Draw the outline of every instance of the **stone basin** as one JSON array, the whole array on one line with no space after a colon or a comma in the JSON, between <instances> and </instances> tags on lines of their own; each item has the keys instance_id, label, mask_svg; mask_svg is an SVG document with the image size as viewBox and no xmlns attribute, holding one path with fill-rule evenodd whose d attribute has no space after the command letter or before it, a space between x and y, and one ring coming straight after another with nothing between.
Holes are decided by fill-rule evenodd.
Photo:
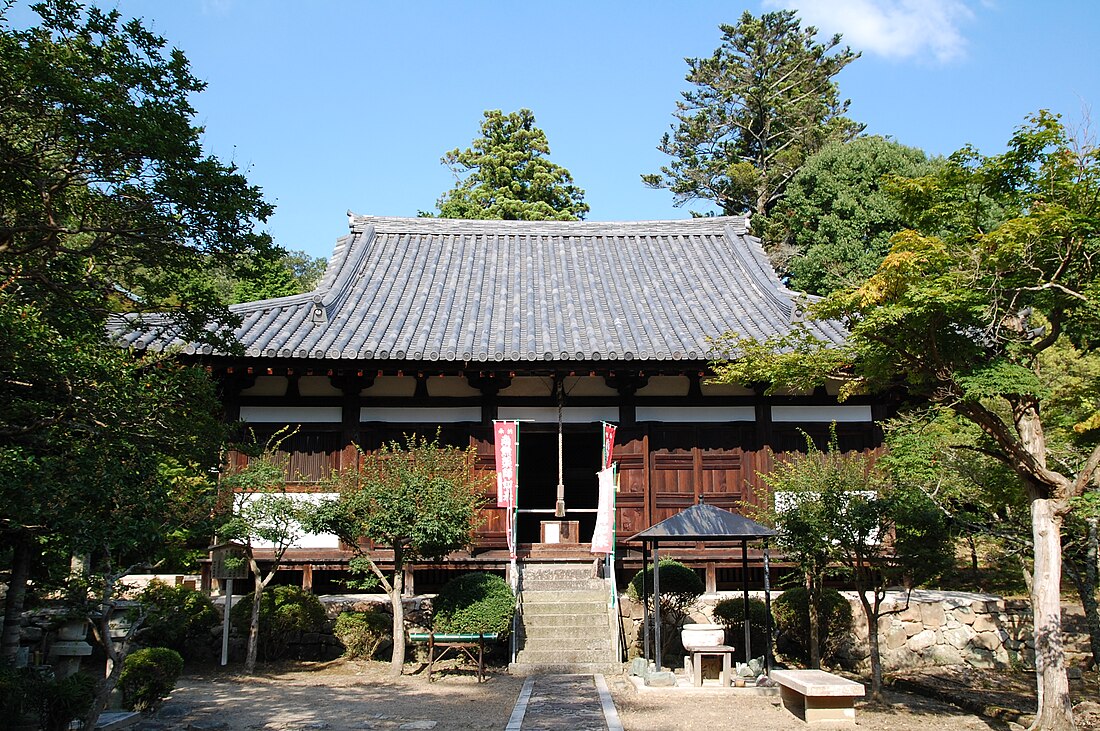
<instances>
[{"instance_id":1,"label":"stone basin","mask_svg":"<svg viewBox=\"0 0 1100 731\"><path fill-rule=\"evenodd\" d=\"M718 624L689 623L684 625L681 631L681 642L685 650L691 651L695 648L723 645L725 640L725 631L723 626Z\"/></svg>"}]
</instances>

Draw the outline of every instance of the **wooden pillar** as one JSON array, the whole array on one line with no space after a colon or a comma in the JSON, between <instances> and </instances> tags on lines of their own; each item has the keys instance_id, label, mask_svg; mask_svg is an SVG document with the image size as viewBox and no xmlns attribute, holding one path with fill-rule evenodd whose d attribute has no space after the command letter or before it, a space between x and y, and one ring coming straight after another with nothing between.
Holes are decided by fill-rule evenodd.
<instances>
[{"instance_id":1,"label":"wooden pillar","mask_svg":"<svg viewBox=\"0 0 1100 731\"><path fill-rule=\"evenodd\" d=\"M304 592L313 593L313 568L312 564L307 563L302 566L303 573L302 580L302 588Z\"/></svg>"},{"instance_id":2,"label":"wooden pillar","mask_svg":"<svg viewBox=\"0 0 1100 731\"><path fill-rule=\"evenodd\" d=\"M504 373L488 372L466 373L466 379L470 386L480 391L482 395L481 404L481 420L483 425L490 425L497 417L498 402L497 397L498 393L511 385L511 377Z\"/></svg>"},{"instance_id":3,"label":"wooden pillar","mask_svg":"<svg viewBox=\"0 0 1100 731\"><path fill-rule=\"evenodd\" d=\"M717 592L716 585L716 564L713 562L707 562L705 565L705 592L709 594L714 594Z\"/></svg>"},{"instance_id":4,"label":"wooden pillar","mask_svg":"<svg viewBox=\"0 0 1100 731\"><path fill-rule=\"evenodd\" d=\"M339 468L345 469L357 466L358 451L355 446L360 442L360 423L361 391L374 384L374 376L365 375L361 370L356 372L329 375L330 383L342 391L341 406L341 456Z\"/></svg>"}]
</instances>

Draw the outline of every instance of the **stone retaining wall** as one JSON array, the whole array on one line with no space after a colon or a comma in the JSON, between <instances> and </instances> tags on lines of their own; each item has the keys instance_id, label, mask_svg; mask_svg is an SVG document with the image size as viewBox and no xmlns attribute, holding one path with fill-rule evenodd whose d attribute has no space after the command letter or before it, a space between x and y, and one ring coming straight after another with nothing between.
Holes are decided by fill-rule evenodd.
<instances>
[{"instance_id":1,"label":"stone retaining wall","mask_svg":"<svg viewBox=\"0 0 1100 731\"><path fill-rule=\"evenodd\" d=\"M889 592L883 606L884 612L892 612L880 619L879 633L880 651L884 670L898 670L922 666L969 665L978 668L1034 667L1031 608L1027 600L1009 600L993 595L933 590L914 590L906 603L906 592ZM1089 666L1092 661L1088 635L1081 608L1071 604L1062 604L1063 622L1067 666ZM853 641L846 649L841 661L850 667L861 668L868 666L867 627L864 613L856 592L842 592L852 605Z\"/></svg>"},{"instance_id":2,"label":"stone retaining wall","mask_svg":"<svg viewBox=\"0 0 1100 731\"><path fill-rule=\"evenodd\" d=\"M1034 667L1034 647L1030 604L1025 600L1007 600L994 595L938 590L914 590L906 602L906 592L889 592L883 606L885 615L880 620L879 642L884 671L899 670L921 666L969 665L978 668ZM1088 633L1081 608L1072 604L1062 604L1067 665L1088 667L1092 662ZM856 592L840 592L852 603L852 640L842 651L840 663L849 669L865 670L869 667L866 618ZM638 655L641 647L642 610L641 604L623 595L620 604L627 641ZM690 622L713 622L713 606L722 599L742 596L739 591L703 596L692 609ZM750 592L751 597L763 599L762 592ZM735 637L730 639L734 645L740 644ZM772 592L773 599L782 592Z\"/></svg>"}]
</instances>

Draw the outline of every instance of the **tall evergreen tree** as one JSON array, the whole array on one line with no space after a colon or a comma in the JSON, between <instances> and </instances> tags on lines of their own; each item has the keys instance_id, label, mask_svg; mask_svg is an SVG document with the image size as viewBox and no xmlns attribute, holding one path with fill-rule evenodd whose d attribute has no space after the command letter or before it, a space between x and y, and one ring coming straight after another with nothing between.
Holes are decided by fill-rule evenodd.
<instances>
[{"instance_id":1,"label":"tall evergreen tree","mask_svg":"<svg viewBox=\"0 0 1100 731\"><path fill-rule=\"evenodd\" d=\"M485 111L480 135L466 150L453 149L440 160L455 173L457 184L438 200L439 217L467 219L542 220L580 220L590 211L584 200L584 191L576 186L569 171L549 160L550 149L545 132L536 126L533 112L523 109L506 115L499 110Z\"/></svg>"},{"instance_id":2,"label":"tall evergreen tree","mask_svg":"<svg viewBox=\"0 0 1100 731\"><path fill-rule=\"evenodd\" d=\"M822 296L841 287L859 284L873 273L889 251L889 236L905 227L898 203L884 185L890 176L915 177L932 173L937 163L929 161L924 152L878 136L865 136L846 142L832 142L809 159L791 180L782 199L777 203L768 219L767 230L760 232L769 245L772 261L789 276L792 289Z\"/></svg>"},{"instance_id":3,"label":"tall evergreen tree","mask_svg":"<svg viewBox=\"0 0 1100 731\"><path fill-rule=\"evenodd\" d=\"M788 181L812 154L830 141L850 139L862 128L844 117L849 101L840 101L833 77L860 55L840 46L839 34L822 44L816 41L817 28L802 28L794 11L777 11L756 17L745 11L737 25L721 25L722 43L710 58L686 58L690 70L685 79L695 86L681 95L671 133L665 133L658 148L674 160L659 173L641 176L646 186L671 189L677 206L698 199L713 201L726 215L746 213L765 215L781 196Z\"/></svg>"}]
</instances>

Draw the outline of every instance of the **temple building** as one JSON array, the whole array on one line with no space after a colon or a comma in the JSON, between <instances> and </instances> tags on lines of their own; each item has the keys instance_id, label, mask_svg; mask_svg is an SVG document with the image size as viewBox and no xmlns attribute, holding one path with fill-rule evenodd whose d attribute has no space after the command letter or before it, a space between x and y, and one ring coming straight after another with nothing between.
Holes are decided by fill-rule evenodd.
<instances>
[{"instance_id":1,"label":"temple building","mask_svg":"<svg viewBox=\"0 0 1100 731\"><path fill-rule=\"evenodd\" d=\"M358 460L357 444L368 451L408 433L439 434L445 443L476 447L479 468L494 469L493 420L519 420L518 558L591 559L588 544L594 527L603 421L618 425L613 457L620 467L617 500L618 571L627 578L640 567L640 555L621 541L700 501L737 512L755 502L775 453L805 446L805 432L821 441L834 421L842 449L874 449L882 443L877 422L889 415L889 405L869 399L836 400L834 388L766 397L761 386L710 384L708 363L719 355L708 339L729 330L760 338L786 331L799 319L806 297L785 288L742 216L647 222L543 222L349 216L350 232L338 241L322 281L311 293L235 305L242 356L179 342L185 358L206 365L222 385L227 420L242 420L262 436L290 424L299 429L286 443L295 490L314 493L321 478ZM436 565L415 567L416 588L432 589L454 568L502 570L508 565L502 510L491 493L475 547ZM325 591L350 556L333 537L313 536L288 554L287 570L302 572L302 583ZM704 572L710 589L740 584L742 567L738 550L692 543L675 552ZM839 343L845 334L836 323L813 323L816 336ZM138 347L164 347L153 335L133 334L128 343ZM559 497L564 498L564 516L554 514ZM559 496L559 432L563 495Z\"/></svg>"}]
</instances>

